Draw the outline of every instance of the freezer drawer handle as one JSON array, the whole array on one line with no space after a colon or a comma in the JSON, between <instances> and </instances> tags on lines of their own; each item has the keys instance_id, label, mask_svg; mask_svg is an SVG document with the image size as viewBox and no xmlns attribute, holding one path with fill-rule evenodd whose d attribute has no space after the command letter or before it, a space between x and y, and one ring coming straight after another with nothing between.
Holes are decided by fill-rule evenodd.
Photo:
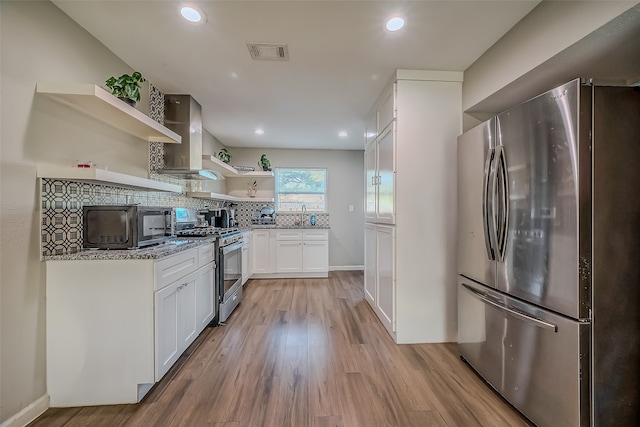
<instances>
[{"instance_id":1,"label":"freezer drawer handle","mask_svg":"<svg viewBox=\"0 0 640 427\"><path fill-rule=\"evenodd\" d=\"M543 329L557 332L557 325L550 323L544 321L533 317L492 300L484 294L463 283L461 285L475 297L490 305L519 319L533 324Z\"/></svg>"}]
</instances>

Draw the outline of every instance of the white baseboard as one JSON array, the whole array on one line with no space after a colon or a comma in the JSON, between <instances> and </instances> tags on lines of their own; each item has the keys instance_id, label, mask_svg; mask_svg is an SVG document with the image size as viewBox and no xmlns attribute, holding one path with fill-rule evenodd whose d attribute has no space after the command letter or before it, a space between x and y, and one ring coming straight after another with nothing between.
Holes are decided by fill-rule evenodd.
<instances>
[{"instance_id":1,"label":"white baseboard","mask_svg":"<svg viewBox=\"0 0 640 427\"><path fill-rule=\"evenodd\" d=\"M364 270L364 265L349 265L345 266L329 266L329 271L351 271Z\"/></svg>"},{"instance_id":2,"label":"white baseboard","mask_svg":"<svg viewBox=\"0 0 640 427\"><path fill-rule=\"evenodd\" d=\"M48 409L50 400L49 395L45 393L43 396L30 404L22 410L5 421L0 426L1 427L24 427L41 415Z\"/></svg>"}]
</instances>

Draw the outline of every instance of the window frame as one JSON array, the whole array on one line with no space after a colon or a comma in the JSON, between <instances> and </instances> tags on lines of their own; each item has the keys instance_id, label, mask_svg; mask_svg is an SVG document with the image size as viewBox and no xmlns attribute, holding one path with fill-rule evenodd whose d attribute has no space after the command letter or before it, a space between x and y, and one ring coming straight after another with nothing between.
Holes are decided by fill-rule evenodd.
<instances>
[{"instance_id":1,"label":"window frame","mask_svg":"<svg viewBox=\"0 0 640 427\"><path fill-rule=\"evenodd\" d=\"M281 170L296 170L300 171L309 170L320 170L324 171L324 194L324 211L308 211L312 214L326 214L329 212L328 201L328 168L324 167L279 167L274 169L275 184L274 201L276 213L285 214L293 214L300 211L283 211L279 210L279 179L278 175ZM290 193L284 192L281 194L314 194L312 193Z\"/></svg>"}]
</instances>

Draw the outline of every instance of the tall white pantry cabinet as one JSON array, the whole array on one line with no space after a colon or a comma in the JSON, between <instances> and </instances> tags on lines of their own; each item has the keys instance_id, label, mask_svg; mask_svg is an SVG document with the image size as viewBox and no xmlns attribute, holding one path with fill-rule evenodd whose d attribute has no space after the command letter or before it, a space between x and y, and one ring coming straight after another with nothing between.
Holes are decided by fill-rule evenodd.
<instances>
[{"instance_id":1,"label":"tall white pantry cabinet","mask_svg":"<svg viewBox=\"0 0 640 427\"><path fill-rule=\"evenodd\" d=\"M396 343L428 343L456 341L457 315L455 247L456 235L456 140L462 129L462 72L451 72L416 70L397 70L392 81L382 93L369 117L366 134L365 162L365 298Z\"/></svg>"}]
</instances>

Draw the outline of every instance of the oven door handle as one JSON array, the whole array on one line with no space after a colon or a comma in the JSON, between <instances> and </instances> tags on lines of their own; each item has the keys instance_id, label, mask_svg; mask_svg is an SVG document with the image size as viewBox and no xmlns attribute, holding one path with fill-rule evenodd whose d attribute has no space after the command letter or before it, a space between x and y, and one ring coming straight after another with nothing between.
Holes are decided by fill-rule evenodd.
<instances>
[{"instance_id":1,"label":"oven door handle","mask_svg":"<svg viewBox=\"0 0 640 427\"><path fill-rule=\"evenodd\" d=\"M227 254L236 250L241 249L242 245L243 247L243 243L244 242L241 241L237 242L227 246L220 248L222 249L222 253L226 255Z\"/></svg>"}]
</instances>

